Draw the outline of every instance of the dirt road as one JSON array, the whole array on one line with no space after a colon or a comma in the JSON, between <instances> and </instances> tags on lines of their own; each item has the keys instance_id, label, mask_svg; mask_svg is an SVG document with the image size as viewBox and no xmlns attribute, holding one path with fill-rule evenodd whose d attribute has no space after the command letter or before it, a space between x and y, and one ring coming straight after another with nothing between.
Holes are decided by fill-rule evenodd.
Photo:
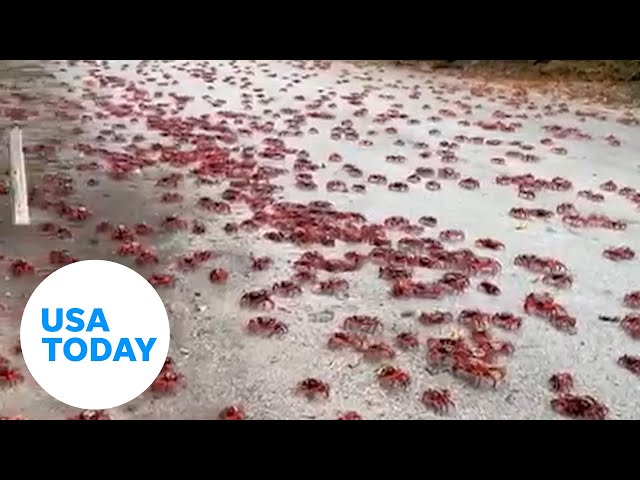
<instances>
[{"instance_id":1,"label":"dirt road","mask_svg":"<svg viewBox=\"0 0 640 480\"><path fill-rule=\"evenodd\" d=\"M625 246L640 253L640 227L637 222L640 199L639 123L625 111L551 97L508 85L493 85L389 66L329 62L221 61L48 62L43 69L54 77L31 87L3 91L2 116L24 124L36 225L24 230L2 224L2 291L5 296L0 325L0 353L23 371L25 382L0 389L0 415L22 415L29 418L63 418L78 413L49 397L32 381L16 349L21 309L41 276L51 269L49 251L64 249L78 259L101 258L119 261L145 274L172 273L176 279L174 287L158 287L168 308L172 329L171 356L185 379L173 394L148 393L110 414L116 419L214 419L222 408L237 404L253 419L331 419L353 410L366 419L560 419L552 409L549 379L556 372L572 372L577 394L588 394L608 405L609 418L638 419L639 378L616 362L621 355L638 355L638 343L622 327L640 324L640 320L606 322L598 316L623 317L634 312L623 305L623 296L640 288L639 259L613 261L602 255L606 248ZM331 295L315 293L318 285L299 282L301 293L289 288L290 297L274 294L275 309L267 313L239 307L241 294L291 279L303 252L319 251L330 264L307 254L318 279L340 278L348 281L348 290ZM427 338L445 338L464 337L484 367L505 368L505 377L498 383L427 367ZM352 314L377 316L383 328L366 339L367 345L384 342L396 356L380 360L372 349L329 350L327 342ZM458 320L430 326L420 312L449 311L455 320L464 309L510 313L522 319L521 329L507 332L493 324L487 330L494 340L482 344L480 324L474 333ZM138 265L134 256L118 256L119 242L95 230L102 221L130 226L145 222L155 233L135 236L142 245L156 250L158 265ZM568 313L555 324L576 319L575 334L554 327L553 322L522 311L526 295L547 290ZM264 338L246 333L247 321L258 315L274 316L288 327L285 335ZM382 363L400 367L411 376L408 386L390 390L382 387L376 375ZM439 416L420 401L424 390L447 388L456 407ZM329 398L310 401L296 393L296 384L310 376L330 385ZM393 281L378 276L381 264L399 276L411 274L414 283L398 282L409 299L392 297ZM11 263L21 257L36 266L36 275L16 278L8 274ZM180 259L195 250L212 250L214 258L187 270ZM441 276L449 270L469 273L469 285L456 292ZM494 275L472 275L489 256L502 266ZM400 333L414 333L420 345L403 351L396 342ZM551 257L566 265L566 276L543 275ZM214 267L229 271L227 284L211 284L209 274ZM475 240L489 237L504 243L504 249L489 250L478 247ZM272 258L273 264L264 271L253 270L251 256ZM186 220L186 228L167 231L167 215ZM498 285L501 294L493 296L478 290L482 280ZM495 352L501 340L514 346L510 356ZM521 254L536 254L540 260L513 264ZM78 206L86 206L93 214L80 222ZM465 237L456 241L446 230L461 230ZM569 278L574 282L564 289L551 286ZM395 251L385 250L385 238L391 240ZM303 221L297 230L291 218Z\"/></svg>"}]
</instances>

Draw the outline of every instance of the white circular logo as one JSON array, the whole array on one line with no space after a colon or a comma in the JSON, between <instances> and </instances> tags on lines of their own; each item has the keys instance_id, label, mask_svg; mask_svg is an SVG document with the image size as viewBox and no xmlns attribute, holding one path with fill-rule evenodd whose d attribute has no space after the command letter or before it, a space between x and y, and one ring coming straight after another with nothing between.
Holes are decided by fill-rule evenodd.
<instances>
[{"instance_id":1,"label":"white circular logo","mask_svg":"<svg viewBox=\"0 0 640 480\"><path fill-rule=\"evenodd\" d=\"M153 286L135 271L117 263L99 260L89 260L69 264L50 274L35 290L29 299L22 317L20 336L22 352L27 367L38 384L48 393L58 400L73 407L95 410L114 408L132 400L148 389L161 371L169 349L170 335L168 316L163 303Z\"/></svg>"}]
</instances>

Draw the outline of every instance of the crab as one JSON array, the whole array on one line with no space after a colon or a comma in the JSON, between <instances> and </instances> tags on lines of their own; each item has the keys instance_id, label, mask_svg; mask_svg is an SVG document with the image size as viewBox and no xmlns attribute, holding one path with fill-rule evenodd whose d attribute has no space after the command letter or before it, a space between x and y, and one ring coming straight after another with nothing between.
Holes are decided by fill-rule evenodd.
<instances>
[{"instance_id":1,"label":"crab","mask_svg":"<svg viewBox=\"0 0 640 480\"><path fill-rule=\"evenodd\" d=\"M164 218L162 222L162 226L166 231L171 232L182 230L185 230L188 226L188 222L175 215L171 215Z\"/></svg>"},{"instance_id":2,"label":"crab","mask_svg":"<svg viewBox=\"0 0 640 480\"><path fill-rule=\"evenodd\" d=\"M196 235L201 235L205 233L206 233L206 227L203 222L202 222L198 220L194 220L192 223L192 227L191 232Z\"/></svg>"},{"instance_id":3,"label":"crab","mask_svg":"<svg viewBox=\"0 0 640 480\"><path fill-rule=\"evenodd\" d=\"M339 294L343 294L347 292L349 288L349 284L347 280L336 278L327 280L321 281L313 287L313 292L319 294L327 294L332 295Z\"/></svg>"},{"instance_id":4,"label":"crab","mask_svg":"<svg viewBox=\"0 0 640 480\"><path fill-rule=\"evenodd\" d=\"M218 416L218 420L245 420L246 416L245 412L240 408L236 406L230 406L221 410Z\"/></svg>"},{"instance_id":5,"label":"crab","mask_svg":"<svg viewBox=\"0 0 640 480\"><path fill-rule=\"evenodd\" d=\"M640 340L640 315L636 314L629 314L622 319L620 323L621 328L631 337L637 340Z\"/></svg>"},{"instance_id":6,"label":"crab","mask_svg":"<svg viewBox=\"0 0 640 480\"><path fill-rule=\"evenodd\" d=\"M505 246L502 242L489 238L480 238L475 241L474 245L479 248L484 248L492 250L504 250Z\"/></svg>"},{"instance_id":7,"label":"crab","mask_svg":"<svg viewBox=\"0 0 640 480\"><path fill-rule=\"evenodd\" d=\"M491 380L493 388L496 388L498 383L506 377L506 367L496 366L474 357L465 355L464 357L460 355L455 357L455 362L452 370L454 374L474 379L475 385L477 388L483 379L487 379Z\"/></svg>"},{"instance_id":8,"label":"crab","mask_svg":"<svg viewBox=\"0 0 640 480\"><path fill-rule=\"evenodd\" d=\"M358 412L354 411L346 411L348 412L341 413L337 418L337 420L361 420L363 419L361 415Z\"/></svg>"},{"instance_id":9,"label":"crab","mask_svg":"<svg viewBox=\"0 0 640 480\"><path fill-rule=\"evenodd\" d=\"M343 328L348 331L365 333L368 334L372 334L382 330L383 326L382 322L376 317L367 315L353 315L346 318L343 323Z\"/></svg>"},{"instance_id":10,"label":"crab","mask_svg":"<svg viewBox=\"0 0 640 480\"><path fill-rule=\"evenodd\" d=\"M157 392L162 392L167 393L175 391L180 385L183 379L182 375L176 371L174 363L171 357L167 357L161 370L157 377L153 382L151 386L151 390Z\"/></svg>"},{"instance_id":11,"label":"crab","mask_svg":"<svg viewBox=\"0 0 640 480\"><path fill-rule=\"evenodd\" d=\"M334 192L345 193L349 191L345 182L340 180L331 180L326 183L326 190L329 192Z\"/></svg>"},{"instance_id":12,"label":"crab","mask_svg":"<svg viewBox=\"0 0 640 480\"><path fill-rule=\"evenodd\" d=\"M171 274L154 274L147 279L150 284L154 286L173 286L175 282L175 277Z\"/></svg>"},{"instance_id":13,"label":"crab","mask_svg":"<svg viewBox=\"0 0 640 480\"><path fill-rule=\"evenodd\" d=\"M569 392L573 389L574 385L574 381L572 375L567 372L560 372L552 375L549 380L549 385L551 390L556 393L560 394L564 394Z\"/></svg>"},{"instance_id":14,"label":"crab","mask_svg":"<svg viewBox=\"0 0 640 480\"><path fill-rule=\"evenodd\" d=\"M393 359L396 355L395 351L387 344L383 342L376 343L370 344L362 350L365 360L372 362L376 362Z\"/></svg>"},{"instance_id":15,"label":"crab","mask_svg":"<svg viewBox=\"0 0 640 480\"><path fill-rule=\"evenodd\" d=\"M119 256L138 255L142 248L142 245L138 242L135 241L131 242L125 242L119 245L116 251Z\"/></svg>"},{"instance_id":16,"label":"crab","mask_svg":"<svg viewBox=\"0 0 640 480\"><path fill-rule=\"evenodd\" d=\"M449 312L441 311L438 310L430 312L422 312L418 318L418 321L424 325L438 325L447 323L451 323L453 320L453 315Z\"/></svg>"},{"instance_id":17,"label":"crab","mask_svg":"<svg viewBox=\"0 0 640 480\"><path fill-rule=\"evenodd\" d=\"M455 408L455 405L451 398L449 390L445 389L426 389L423 393L421 400L426 407L437 413L446 413L451 408Z\"/></svg>"},{"instance_id":18,"label":"crab","mask_svg":"<svg viewBox=\"0 0 640 480\"><path fill-rule=\"evenodd\" d=\"M150 265L159 263L159 260L155 252L149 249L142 249L138 254L136 258L136 263L139 265Z\"/></svg>"},{"instance_id":19,"label":"crab","mask_svg":"<svg viewBox=\"0 0 640 480\"><path fill-rule=\"evenodd\" d=\"M161 195L160 201L164 203L179 203L183 201L183 195L178 192L166 192Z\"/></svg>"},{"instance_id":20,"label":"crab","mask_svg":"<svg viewBox=\"0 0 640 480\"><path fill-rule=\"evenodd\" d=\"M501 291L499 287L496 285L490 282L487 281L483 281L479 283L477 287L479 291L487 294L488 295L495 296L500 295Z\"/></svg>"},{"instance_id":21,"label":"crab","mask_svg":"<svg viewBox=\"0 0 640 480\"><path fill-rule=\"evenodd\" d=\"M12 368L8 365L2 365L0 368L0 384L6 384L4 385L14 386L22 382L24 378L21 372L17 368Z\"/></svg>"},{"instance_id":22,"label":"crab","mask_svg":"<svg viewBox=\"0 0 640 480\"><path fill-rule=\"evenodd\" d=\"M458 182L459 187L469 190L475 190L479 188L480 188L480 182L473 178L470 177L463 179Z\"/></svg>"},{"instance_id":23,"label":"crab","mask_svg":"<svg viewBox=\"0 0 640 480\"><path fill-rule=\"evenodd\" d=\"M105 410L83 410L83 411L73 416L67 418L67 420L112 420L111 415Z\"/></svg>"},{"instance_id":24,"label":"crab","mask_svg":"<svg viewBox=\"0 0 640 480\"><path fill-rule=\"evenodd\" d=\"M208 197L201 197L197 202L198 207L204 210L222 215L225 215L231 213L231 207L229 203L222 201L215 201Z\"/></svg>"},{"instance_id":25,"label":"crab","mask_svg":"<svg viewBox=\"0 0 640 480\"><path fill-rule=\"evenodd\" d=\"M505 330L511 331L520 329L522 324L522 319L509 312L500 312L492 315L490 320L492 324L496 326Z\"/></svg>"},{"instance_id":26,"label":"crab","mask_svg":"<svg viewBox=\"0 0 640 480\"><path fill-rule=\"evenodd\" d=\"M617 360L618 365L628 370L634 374L640 376L640 356L624 355Z\"/></svg>"},{"instance_id":27,"label":"crab","mask_svg":"<svg viewBox=\"0 0 640 480\"><path fill-rule=\"evenodd\" d=\"M441 190L441 185L438 181L434 180L430 180L425 183L425 188L430 191L437 191Z\"/></svg>"},{"instance_id":28,"label":"crab","mask_svg":"<svg viewBox=\"0 0 640 480\"><path fill-rule=\"evenodd\" d=\"M302 294L302 290L297 284L292 281L288 280L284 280L275 283L272 287L272 292L277 295L290 298L298 296Z\"/></svg>"},{"instance_id":29,"label":"crab","mask_svg":"<svg viewBox=\"0 0 640 480\"><path fill-rule=\"evenodd\" d=\"M388 265L379 267L379 278L386 280L411 279L412 275L412 270L401 266Z\"/></svg>"},{"instance_id":30,"label":"crab","mask_svg":"<svg viewBox=\"0 0 640 480\"><path fill-rule=\"evenodd\" d=\"M603 251L603 256L608 259L614 261L624 261L631 260L635 258L635 252L630 248L625 246L616 247L608 248Z\"/></svg>"},{"instance_id":31,"label":"crab","mask_svg":"<svg viewBox=\"0 0 640 480\"><path fill-rule=\"evenodd\" d=\"M329 398L330 392L330 386L325 382L315 378L308 378L301 381L297 384L297 392L303 395L308 399L311 400L315 399L319 397Z\"/></svg>"},{"instance_id":32,"label":"crab","mask_svg":"<svg viewBox=\"0 0 640 480\"><path fill-rule=\"evenodd\" d=\"M389 183L388 188L389 191L398 192L406 192L410 189L409 188L408 184L403 182L391 182L393 183Z\"/></svg>"},{"instance_id":33,"label":"crab","mask_svg":"<svg viewBox=\"0 0 640 480\"><path fill-rule=\"evenodd\" d=\"M240 301L241 306L251 308L268 309L272 309L276 306L273 300L272 300L268 291L264 289L247 292L243 294Z\"/></svg>"},{"instance_id":34,"label":"crab","mask_svg":"<svg viewBox=\"0 0 640 480\"><path fill-rule=\"evenodd\" d=\"M134 231L125 225L120 224L114 227L111 232L111 239L114 240L124 242L133 242L135 239L135 235ZM96 232L106 231L110 228L109 224L106 222L101 222L96 228Z\"/></svg>"},{"instance_id":35,"label":"crab","mask_svg":"<svg viewBox=\"0 0 640 480\"><path fill-rule=\"evenodd\" d=\"M415 349L419 347L420 343L417 336L413 333L409 332L400 332L395 338L395 343L397 347L403 350L411 350Z\"/></svg>"},{"instance_id":36,"label":"crab","mask_svg":"<svg viewBox=\"0 0 640 480\"><path fill-rule=\"evenodd\" d=\"M49 254L49 262L53 265L65 265L79 261L77 258L72 256L68 250L52 250Z\"/></svg>"},{"instance_id":37,"label":"crab","mask_svg":"<svg viewBox=\"0 0 640 480\"><path fill-rule=\"evenodd\" d=\"M446 230L440 231L439 238L441 241L452 242L459 242L465 240L465 235L463 231L455 229L450 229Z\"/></svg>"},{"instance_id":38,"label":"crab","mask_svg":"<svg viewBox=\"0 0 640 480\"><path fill-rule=\"evenodd\" d=\"M473 331L483 331L488 329L491 321L491 314L482 311L477 309L465 309L460 312L457 321L461 324Z\"/></svg>"},{"instance_id":39,"label":"crab","mask_svg":"<svg viewBox=\"0 0 640 480\"><path fill-rule=\"evenodd\" d=\"M556 303L554 299L549 293L544 292L542 293L531 293L525 298L524 307L525 312L530 315L533 315L549 319L561 315L566 315L567 313L565 309L560 305Z\"/></svg>"},{"instance_id":40,"label":"crab","mask_svg":"<svg viewBox=\"0 0 640 480\"><path fill-rule=\"evenodd\" d=\"M273 317L258 316L250 319L247 326L248 332L252 334L267 337L275 336L280 336L287 333L288 329L287 325Z\"/></svg>"},{"instance_id":41,"label":"crab","mask_svg":"<svg viewBox=\"0 0 640 480\"><path fill-rule=\"evenodd\" d=\"M432 216L421 216L418 220L419 224L425 227L433 228L437 226L438 222L437 218Z\"/></svg>"},{"instance_id":42,"label":"crab","mask_svg":"<svg viewBox=\"0 0 640 480\"><path fill-rule=\"evenodd\" d=\"M633 291L626 294L623 299L623 303L625 307L633 309L640 309L640 291Z\"/></svg>"},{"instance_id":43,"label":"crab","mask_svg":"<svg viewBox=\"0 0 640 480\"><path fill-rule=\"evenodd\" d=\"M410 375L405 371L399 368L390 365L386 365L379 368L376 373L378 379L382 387L387 389L406 388L410 385L411 381Z\"/></svg>"},{"instance_id":44,"label":"crab","mask_svg":"<svg viewBox=\"0 0 640 480\"><path fill-rule=\"evenodd\" d=\"M608 407L593 397L588 395L577 395L565 393L551 400L551 406L554 411L568 417L581 419L604 420L607 416L609 412Z\"/></svg>"},{"instance_id":45,"label":"crab","mask_svg":"<svg viewBox=\"0 0 640 480\"><path fill-rule=\"evenodd\" d=\"M542 277L542 282L544 285L560 289L566 289L571 287L573 282L573 278L569 273L548 273Z\"/></svg>"},{"instance_id":46,"label":"crab","mask_svg":"<svg viewBox=\"0 0 640 480\"><path fill-rule=\"evenodd\" d=\"M220 268L215 268L210 271L209 278L210 282L216 284L222 284L227 282L229 276L228 272L224 269Z\"/></svg>"},{"instance_id":47,"label":"crab","mask_svg":"<svg viewBox=\"0 0 640 480\"><path fill-rule=\"evenodd\" d=\"M11 273L14 277L21 277L19 276L34 274L35 272L34 266L25 260L21 259L17 259L12 262L9 269Z\"/></svg>"},{"instance_id":48,"label":"crab","mask_svg":"<svg viewBox=\"0 0 640 480\"><path fill-rule=\"evenodd\" d=\"M328 342L328 347L333 350L337 350L345 348L352 348L358 351L362 351L366 342L364 337L353 332L336 332L330 335Z\"/></svg>"},{"instance_id":49,"label":"crab","mask_svg":"<svg viewBox=\"0 0 640 480\"><path fill-rule=\"evenodd\" d=\"M261 257L255 257L251 256L251 268L256 271L262 271L266 270L273 264L273 260L269 257L265 256Z\"/></svg>"}]
</instances>

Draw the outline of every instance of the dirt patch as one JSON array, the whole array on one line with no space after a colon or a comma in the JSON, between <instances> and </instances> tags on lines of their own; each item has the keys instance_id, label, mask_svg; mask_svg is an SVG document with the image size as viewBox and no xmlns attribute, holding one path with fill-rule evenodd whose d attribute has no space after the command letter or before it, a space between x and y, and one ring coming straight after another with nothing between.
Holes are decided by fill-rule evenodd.
<instances>
[{"instance_id":1,"label":"dirt patch","mask_svg":"<svg viewBox=\"0 0 640 480\"><path fill-rule=\"evenodd\" d=\"M635 106L640 103L640 60L454 60L416 61L410 60L392 61L400 66L415 68L424 71L437 71L455 76L536 88L548 93L556 92L569 98L581 98L600 103Z\"/></svg>"}]
</instances>

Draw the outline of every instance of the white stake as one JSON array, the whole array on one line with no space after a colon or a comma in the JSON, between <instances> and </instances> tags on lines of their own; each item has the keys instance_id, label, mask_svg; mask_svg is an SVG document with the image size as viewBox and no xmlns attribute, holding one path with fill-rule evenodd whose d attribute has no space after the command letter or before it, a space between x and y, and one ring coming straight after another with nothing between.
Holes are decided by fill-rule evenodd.
<instances>
[{"instance_id":1,"label":"white stake","mask_svg":"<svg viewBox=\"0 0 640 480\"><path fill-rule=\"evenodd\" d=\"M28 195L24 157L22 146L22 133L19 127L15 126L9 132L9 151L11 184L13 225L30 225L30 220L28 201Z\"/></svg>"}]
</instances>

